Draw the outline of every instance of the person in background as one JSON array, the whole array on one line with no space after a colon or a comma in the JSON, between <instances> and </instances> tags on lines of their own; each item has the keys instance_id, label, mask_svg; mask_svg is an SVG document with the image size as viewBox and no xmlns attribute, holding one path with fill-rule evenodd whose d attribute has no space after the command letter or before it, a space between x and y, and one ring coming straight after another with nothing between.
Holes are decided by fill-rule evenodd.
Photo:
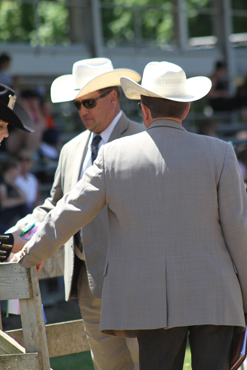
<instances>
[{"instance_id":1,"label":"person in background","mask_svg":"<svg viewBox=\"0 0 247 370\"><path fill-rule=\"evenodd\" d=\"M31 171L32 167L34 163L33 157L33 153L31 150L23 148L25 149L20 150L17 157L20 164L20 173L16 179L15 183L19 188L23 190L26 195L27 201L28 213L31 213L34 208L42 203L42 198L39 189L39 183L37 178Z\"/></svg>"},{"instance_id":2,"label":"person in background","mask_svg":"<svg viewBox=\"0 0 247 370\"><path fill-rule=\"evenodd\" d=\"M138 81L142 77L135 71L128 69L114 69L111 61L107 58L93 58L79 61L73 65L72 74L64 75L55 79L51 86L51 98L54 103L69 101L74 101L80 117L87 130L81 133L64 145L60 153L58 164L49 198L45 199L44 204L35 208L32 214L19 221L13 228L15 239L15 248L21 248L22 238L18 244L19 235L29 222L43 222L48 213L59 205L59 200L66 194L71 191L88 167L92 166L97 154L98 149L107 143L123 137L136 134L144 130L144 126L128 119L120 107L121 90L120 85L120 76L126 76ZM137 340L132 338L116 338L99 332L99 325L101 310L101 298L106 252L108 244L108 216L106 206L99 215L90 223L65 242L64 250L64 268L65 296L66 300L78 297L79 304L90 347L95 370L133 370L139 368ZM89 252L98 245L96 253Z\"/></svg>"},{"instance_id":3,"label":"person in background","mask_svg":"<svg viewBox=\"0 0 247 370\"><path fill-rule=\"evenodd\" d=\"M12 130L9 139L6 143L6 150L9 154L13 155L17 155L20 149L27 148L33 151L34 155L34 159L35 163L39 160L38 152L42 141L43 133L45 129L45 121L44 116L41 109L41 101L42 97L40 93L37 89L28 89L20 92L20 97L21 103L31 117L34 123L35 128L35 132L31 135L29 135L25 132L20 132L16 129Z\"/></svg>"},{"instance_id":4,"label":"person in background","mask_svg":"<svg viewBox=\"0 0 247 370\"><path fill-rule=\"evenodd\" d=\"M227 72L227 64L222 61L217 61L215 64L215 68L213 73L210 77L212 84L212 88L208 95L208 104L212 107L214 112L218 112L227 111L237 110L241 111L242 109L246 109L247 105L247 96L241 96L237 94L230 94L228 87Z\"/></svg>"},{"instance_id":5,"label":"person in background","mask_svg":"<svg viewBox=\"0 0 247 370\"><path fill-rule=\"evenodd\" d=\"M2 53L0 56L0 83L12 88L13 86L13 80L11 76L9 75L8 70L10 69L11 65L11 60L10 56L6 53Z\"/></svg>"},{"instance_id":6,"label":"person in background","mask_svg":"<svg viewBox=\"0 0 247 370\"><path fill-rule=\"evenodd\" d=\"M52 112L52 104L50 100L44 99L43 98L41 105L42 112L44 116L45 122L46 127L43 133L42 142L40 146L40 152L43 156L54 159L57 159L62 146L60 140L60 135L58 129L57 130L56 125Z\"/></svg>"},{"instance_id":7,"label":"person in background","mask_svg":"<svg viewBox=\"0 0 247 370\"><path fill-rule=\"evenodd\" d=\"M16 91L17 91L17 87L19 79L19 76L10 76L9 72L8 72L11 67L12 61L10 55L6 53L2 53L0 56L0 84L3 84L9 87L10 87Z\"/></svg>"},{"instance_id":8,"label":"person in background","mask_svg":"<svg viewBox=\"0 0 247 370\"><path fill-rule=\"evenodd\" d=\"M20 217L24 217L28 214L27 201L26 195L20 187L16 185L16 180L20 172L20 166L19 161L15 158L10 157L1 163L0 168L0 232L3 233L9 228L15 224Z\"/></svg>"}]
</instances>

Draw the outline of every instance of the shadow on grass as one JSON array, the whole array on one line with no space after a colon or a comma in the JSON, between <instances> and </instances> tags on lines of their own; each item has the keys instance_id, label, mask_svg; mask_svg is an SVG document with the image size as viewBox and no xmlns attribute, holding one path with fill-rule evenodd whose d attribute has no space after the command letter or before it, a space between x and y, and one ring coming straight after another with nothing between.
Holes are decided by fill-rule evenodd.
<instances>
[{"instance_id":1,"label":"shadow on grass","mask_svg":"<svg viewBox=\"0 0 247 370\"><path fill-rule=\"evenodd\" d=\"M56 357L50 359L51 368L54 370L94 370L94 368L90 353L90 351L86 351L76 354L68 355L64 356Z\"/></svg>"},{"instance_id":2,"label":"shadow on grass","mask_svg":"<svg viewBox=\"0 0 247 370\"><path fill-rule=\"evenodd\" d=\"M71 355L62 356L53 358L50 359L51 367L54 370L94 370L94 368L90 353L90 351L80 353ZM183 370L191 370L191 355L189 347L187 346L184 363Z\"/></svg>"}]
</instances>

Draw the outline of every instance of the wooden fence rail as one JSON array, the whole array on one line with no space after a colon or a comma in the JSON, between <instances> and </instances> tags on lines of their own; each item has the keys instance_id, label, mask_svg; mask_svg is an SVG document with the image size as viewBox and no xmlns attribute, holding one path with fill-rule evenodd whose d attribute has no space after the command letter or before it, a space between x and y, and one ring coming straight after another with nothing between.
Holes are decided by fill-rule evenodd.
<instances>
[{"instance_id":1,"label":"wooden fence rail","mask_svg":"<svg viewBox=\"0 0 247 370\"><path fill-rule=\"evenodd\" d=\"M82 320L77 320L53 324L45 326L40 292L37 272L36 267L26 269L15 263L0 263L0 301L19 298L20 304L22 329L15 330L11 330L4 332L0 329L0 358L1 370L50 370L50 358L73 353L77 353L89 350L89 347L84 329ZM59 276L63 275L63 252L61 248L57 255L45 263L40 277L43 278Z\"/></svg>"}]
</instances>

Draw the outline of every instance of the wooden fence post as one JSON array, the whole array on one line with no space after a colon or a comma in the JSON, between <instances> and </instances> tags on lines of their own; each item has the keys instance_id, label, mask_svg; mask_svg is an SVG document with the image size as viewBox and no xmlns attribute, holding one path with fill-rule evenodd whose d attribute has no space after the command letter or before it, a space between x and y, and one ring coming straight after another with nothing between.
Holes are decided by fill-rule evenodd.
<instances>
[{"instance_id":1,"label":"wooden fence post","mask_svg":"<svg viewBox=\"0 0 247 370\"><path fill-rule=\"evenodd\" d=\"M33 293L33 299L21 299L20 302L21 318L23 330L24 344L27 353L38 352L41 369L46 370L50 370L50 365L48 349L47 344L47 339L44 319L41 299L38 280L38 276L37 272L36 267L29 268L31 289Z\"/></svg>"}]
</instances>

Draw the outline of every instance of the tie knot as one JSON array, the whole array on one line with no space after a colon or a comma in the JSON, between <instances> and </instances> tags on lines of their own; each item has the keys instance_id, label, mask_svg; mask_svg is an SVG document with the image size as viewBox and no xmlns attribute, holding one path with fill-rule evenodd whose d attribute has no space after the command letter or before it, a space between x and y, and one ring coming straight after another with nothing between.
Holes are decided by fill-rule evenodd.
<instances>
[{"instance_id":1,"label":"tie knot","mask_svg":"<svg viewBox=\"0 0 247 370\"><path fill-rule=\"evenodd\" d=\"M93 139L92 142L92 146L94 146L98 145L101 139L102 139L100 135L96 135Z\"/></svg>"}]
</instances>

